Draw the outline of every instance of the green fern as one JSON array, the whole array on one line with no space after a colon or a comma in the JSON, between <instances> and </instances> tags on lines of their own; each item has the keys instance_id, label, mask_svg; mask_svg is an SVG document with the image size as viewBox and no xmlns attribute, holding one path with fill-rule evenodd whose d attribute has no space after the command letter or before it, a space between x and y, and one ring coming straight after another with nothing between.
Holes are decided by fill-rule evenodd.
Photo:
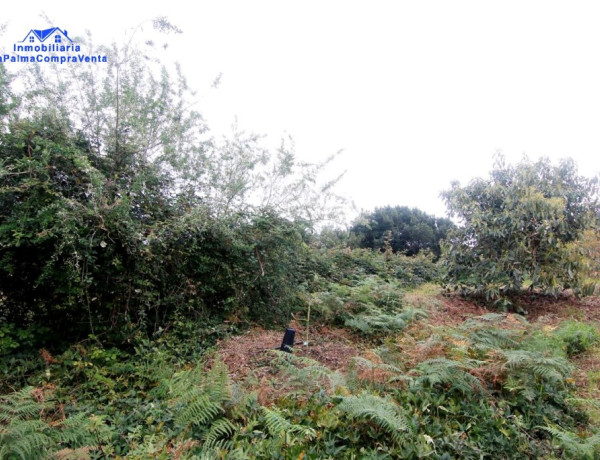
<instances>
[{"instance_id":1,"label":"green fern","mask_svg":"<svg viewBox=\"0 0 600 460\"><path fill-rule=\"evenodd\" d=\"M90 451L93 450L88 447L82 447L73 449L69 448L66 448L56 452L53 455L53 460L87 460L91 459Z\"/></svg>"},{"instance_id":2,"label":"green fern","mask_svg":"<svg viewBox=\"0 0 600 460\"><path fill-rule=\"evenodd\" d=\"M413 384L418 387L434 387L438 385L444 385L451 389L455 389L464 394L470 394L474 391L482 392L484 389L480 381L467 370L474 369L479 362L471 360L456 361L444 358L435 358L419 363L414 370L419 374Z\"/></svg>"},{"instance_id":3,"label":"green fern","mask_svg":"<svg viewBox=\"0 0 600 460\"><path fill-rule=\"evenodd\" d=\"M406 432L409 427L408 421L402 411L392 400L367 393L342 397L337 408L352 418L361 419L367 419L372 421L379 427L390 434L395 442L400 443L402 439L402 432Z\"/></svg>"},{"instance_id":4,"label":"green fern","mask_svg":"<svg viewBox=\"0 0 600 460\"><path fill-rule=\"evenodd\" d=\"M34 397L34 388L28 387L12 394L0 396L0 459L17 458L31 460L46 458L54 453L57 458L72 458L73 452L78 452L79 458L85 458L90 451L97 449L99 445L108 442L112 433L101 418L92 416L82 413L63 420L53 420L49 415L55 407L55 402L51 394L38 394Z\"/></svg>"},{"instance_id":5,"label":"green fern","mask_svg":"<svg viewBox=\"0 0 600 460\"><path fill-rule=\"evenodd\" d=\"M590 408L598 410L600 410L600 401L596 399L585 398L573 397L568 397L570 398L565 398L566 401L585 408Z\"/></svg>"},{"instance_id":6,"label":"green fern","mask_svg":"<svg viewBox=\"0 0 600 460\"><path fill-rule=\"evenodd\" d=\"M327 386L332 389L344 384L345 380L340 374L332 371L315 360L305 357L298 356L293 353L288 353L280 351L271 351L275 356L274 364L289 378L289 387L288 394L293 394L297 392L305 394L308 388L320 388Z\"/></svg>"},{"instance_id":7,"label":"green fern","mask_svg":"<svg viewBox=\"0 0 600 460\"><path fill-rule=\"evenodd\" d=\"M262 411L263 411L267 428L270 434L275 437L279 437L284 435L291 425L292 424L282 416L278 410L274 409L270 409L266 407L262 407Z\"/></svg>"},{"instance_id":8,"label":"green fern","mask_svg":"<svg viewBox=\"0 0 600 460\"><path fill-rule=\"evenodd\" d=\"M332 371L327 367L322 365L317 361L307 357L299 356L293 353L289 353L276 350L272 350L272 352L276 358L274 363L280 368L300 377L318 378L323 377L327 377Z\"/></svg>"},{"instance_id":9,"label":"green fern","mask_svg":"<svg viewBox=\"0 0 600 460\"><path fill-rule=\"evenodd\" d=\"M178 411L175 417L175 421L179 426L188 427L191 425L202 425L206 424L224 412L221 406L218 402L212 401L207 395L195 390L193 390L185 394L185 397L180 400L180 404L183 406L182 410Z\"/></svg>"},{"instance_id":10,"label":"green fern","mask_svg":"<svg viewBox=\"0 0 600 460\"><path fill-rule=\"evenodd\" d=\"M46 453L50 450L53 444L53 440L50 434L50 429L49 425L41 420L30 420L16 419L7 425L0 427L0 459L8 459L13 457L24 459L39 459L44 458Z\"/></svg>"},{"instance_id":11,"label":"green fern","mask_svg":"<svg viewBox=\"0 0 600 460\"><path fill-rule=\"evenodd\" d=\"M6 395L0 396L0 424L6 423L16 419L27 419L33 417L39 416L51 407L51 403L47 401L38 401L33 398L31 394L34 389L33 387L26 387L10 395Z\"/></svg>"},{"instance_id":12,"label":"green fern","mask_svg":"<svg viewBox=\"0 0 600 460\"><path fill-rule=\"evenodd\" d=\"M543 380L555 382L561 382L572 374L573 366L566 360L559 357L548 357L544 356L539 353L523 350L506 350L501 353L505 359L504 368L514 371L524 371L533 375Z\"/></svg>"},{"instance_id":13,"label":"green fern","mask_svg":"<svg viewBox=\"0 0 600 460\"><path fill-rule=\"evenodd\" d=\"M293 434L298 434L307 439L311 440L316 437L316 431L312 428L297 424L294 424L289 421L282 415L280 411L274 408L272 409L266 407L262 407L266 426L270 434L275 438L283 438ZM286 443L291 445L289 438Z\"/></svg>"},{"instance_id":14,"label":"green fern","mask_svg":"<svg viewBox=\"0 0 600 460\"><path fill-rule=\"evenodd\" d=\"M490 313L466 320L456 332L457 338L467 340L474 349L485 352L491 349L499 349L514 348L519 345L518 339L521 334L520 330L510 329L505 329L497 327L506 321L508 315L502 314ZM528 323L522 317L516 316L525 326Z\"/></svg>"},{"instance_id":15,"label":"green fern","mask_svg":"<svg viewBox=\"0 0 600 460\"><path fill-rule=\"evenodd\" d=\"M228 460L249 460L256 457L250 456L244 449L240 448L231 449L231 450L218 447L214 447L212 448L202 448L199 454L193 455L189 457L184 457L188 460L221 460L225 458Z\"/></svg>"},{"instance_id":16,"label":"green fern","mask_svg":"<svg viewBox=\"0 0 600 460\"><path fill-rule=\"evenodd\" d=\"M223 438L228 437L232 437L237 430L237 427L230 421L226 418L220 418L212 423L211 427L204 436L205 447L210 448L217 447L231 449L231 442L227 440L227 444L223 443Z\"/></svg>"},{"instance_id":17,"label":"green fern","mask_svg":"<svg viewBox=\"0 0 600 460\"><path fill-rule=\"evenodd\" d=\"M366 368L370 370L384 370L396 374L403 374L403 371L398 367L394 365L383 363L375 363L372 361L363 357L353 357L352 360L358 366Z\"/></svg>"},{"instance_id":18,"label":"green fern","mask_svg":"<svg viewBox=\"0 0 600 460\"><path fill-rule=\"evenodd\" d=\"M584 460L593 460L598 458L597 454L600 454L600 432L586 438L583 438L572 432L562 430L561 428L548 426L549 427L540 427L549 432L563 449L573 458Z\"/></svg>"},{"instance_id":19,"label":"green fern","mask_svg":"<svg viewBox=\"0 0 600 460\"><path fill-rule=\"evenodd\" d=\"M174 418L177 425L185 432L193 426L206 425L225 413L224 404L231 400L230 383L226 367L221 361L215 361L210 371L206 372L203 366L197 366L193 369L178 372L164 384L169 386L171 405L174 409Z\"/></svg>"},{"instance_id":20,"label":"green fern","mask_svg":"<svg viewBox=\"0 0 600 460\"><path fill-rule=\"evenodd\" d=\"M384 332L397 332L403 330L411 321L428 316L424 311L416 309L410 309L397 313L387 313L376 307L368 307L364 312L358 313L349 318L345 322L345 326L355 329L366 335L372 335Z\"/></svg>"},{"instance_id":21,"label":"green fern","mask_svg":"<svg viewBox=\"0 0 600 460\"><path fill-rule=\"evenodd\" d=\"M392 364L380 363L375 363L372 361L363 357L354 357L352 359L354 366L373 372L373 373L378 370L382 370L389 374L389 377L386 383L400 382L404 381L407 382L411 382L412 378L404 373L400 368ZM359 386L364 385L364 381L356 382Z\"/></svg>"}]
</instances>

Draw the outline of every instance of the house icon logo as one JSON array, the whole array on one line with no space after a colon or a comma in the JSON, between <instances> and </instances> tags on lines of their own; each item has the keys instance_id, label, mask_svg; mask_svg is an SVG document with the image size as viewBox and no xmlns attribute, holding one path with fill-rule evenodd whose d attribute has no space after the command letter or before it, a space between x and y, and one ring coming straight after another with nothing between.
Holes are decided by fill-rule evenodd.
<instances>
[{"instance_id":1,"label":"house icon logo","mask_svg":"<svg viewBox=\"0 0 600 460\"><path fill-rule=\"evenodd\" d=\"M44 43L48 44L69 45L75 43L67 36L67 30L61 30L58 26L43 30L32 29L20 43L24 43L34 45Z\"/></svg>"},{"instance_id":2,"label":"house icon logo","mask_svg":"<svg viewBox=\"0 0 600 460\"><path fill-rule=\"evenodd\" d=\"M13 44L12 54L0 54L0 62L7 63L42 63L65 64L102 63L108 62L108 55L99 53L87 54L82 48L82 46L69 37L67 30L56 27L52 27L45 29L30 29L23 39Z\"/></svg>"}]
</instances>

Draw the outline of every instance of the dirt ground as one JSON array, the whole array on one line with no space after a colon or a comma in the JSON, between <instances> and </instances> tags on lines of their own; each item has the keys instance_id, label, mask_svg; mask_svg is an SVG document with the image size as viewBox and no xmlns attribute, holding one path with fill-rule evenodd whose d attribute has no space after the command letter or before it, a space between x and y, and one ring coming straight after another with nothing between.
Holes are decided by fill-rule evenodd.
<instances>
[{"instance_id":1,"label":"dirt ground","mask_svg":"<svg viewBox=\"0 0 600 460\"><path fill-rule=\"evenodd\" d=\"M356 336L345 329L321 325L311 328L309 332L309 345L303 345L306 338L306 329L293 322L290 326L296 330L294 352L296 356L307 357L312 359L332 370L338 370L345 369L351 361L352 357L361 355L365 349L365 344ZM285 330L267 330L256 327L238 336L228 338L218 344L218 350L223 360L230 370L231 377L235 380L243 379L253 372L261 377L261 368L268 368L273 356L269 351L280 348Z\"/></svg>"},{"instance_id":2,"label":"dirt ground","mask_svg":"<svg viewBox=\"0 0 600 460\"><path fill-rule=\"evenodd\" d=\"M221 341L218 345L218 351L229 370L232 381L244 384L252 389L258 389L260 402L268 402L285 393L285 380L281 380L277 370L272 367L274 356L271 351L281 346L284 330L268 330L256 327L240 335ZM311 358L333 371L345 371L352 362L352 358L362 356L373 361L372 346L353 333L346 329L322 325L311 327L308 346L304 345L306 331L299 323L289 325L296 330L294 355ZM525 318L531 323L541 323L546 327L556 327L562 320L571 319L594 323L600 327L600 297L577 299L572 296L563 296L552 298L537 295L525 294L516 300L527 312ZM443 295L439 293L419 298L423 302L417 307L427 310L429 317L424 322L412 325L407 331L408 339L416 342L420 334L414 332L416 328L425 335L429 326L448 326L457 325L471 317L494 312L457 295ZM575 359L576 369L573 378L582 397L600 398L600 351L596 350ZM507 325L519 323L510 313L507 318ZM434 355L436 350L428 350ZM407 361L411 360L408 353Z\"/></svg>"}]
</instances>

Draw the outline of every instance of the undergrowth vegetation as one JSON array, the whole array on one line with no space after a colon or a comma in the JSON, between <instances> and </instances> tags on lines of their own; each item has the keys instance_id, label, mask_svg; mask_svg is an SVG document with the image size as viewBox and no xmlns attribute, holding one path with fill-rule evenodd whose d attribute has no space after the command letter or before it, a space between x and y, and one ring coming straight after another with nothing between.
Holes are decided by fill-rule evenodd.
<instances>
[{"instance_id":1,"label":"undergrowth vegetation","mask_svg":"<svg viewBox=\"0 0 600 460\"><path fill-rule=\"evenodd\" d=\"M4 394L0 398L0 458L203 458L474 458L598 458L600 446L598 428L588 416L598 402L578 397L572 376L573 359L589 352L599 341L596 327L567 319L555 327L532 324L519 315L490 313L445 327L418 316L400 328L372 329L367 337L374 348L362 357L357 356L347 368L334 371L312 359L270 350L272 374L287 390L269 402L259 402L260 384L242 385L229 377L228 370L216 352L198 347L182 323L154 340L138 339L131 350L102 347L92 342L77 344L56 357L44 350L37 358L30 355L27 375L4 382ZM439 308L436 290L420 288L420 310ZM370 310L347 305L356 319L370 316ZM382 287L369 280L374 299ZM401 298L392 307L401 315L403 302ZM225 334L215 330L207 339ZM388 308L373 301L373 308Z\"/></svg>"}]
</instances>

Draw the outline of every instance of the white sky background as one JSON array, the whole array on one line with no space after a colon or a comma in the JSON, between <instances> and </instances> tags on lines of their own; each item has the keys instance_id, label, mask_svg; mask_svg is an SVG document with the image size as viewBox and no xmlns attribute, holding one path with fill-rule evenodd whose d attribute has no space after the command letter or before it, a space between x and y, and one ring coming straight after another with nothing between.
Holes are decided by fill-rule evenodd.
<instances>
[{"instance_id":1,"label":"white sky background","mask_svg":"<svg viewBox=\"0 0 600 460\"><path fill-rule=\"evenodd\" d=\"M92 2L54 1L3 2L0 23L8 22L8 28L0 40L1 48L7 48L33 28L42 29L54 26L66 29L72 37L90 30L97 44L123 40L129 28L162 14L185 32L178 36L167 36L169 57L180 62L190 85L197 90L197 107L215 133L227 133L236 116L241 129L267 134L273 145L287 133L294 138L299 159L317 162L341 149L345 150L331 169L348 172L337 189L354 201L358 209L372 210L375 206L396 205L414 206L441 217L446 213L438 192L448 188L452 179L467 183L470 179L487 175L493 164L493 153L500 149L512 163L526 153L532 160L545 155L554 160L569 156L576 160L581 173L589 176L600 173L600 3L575 1L308 1L157 1L133 2L104 0ZM210 89L215 76L223 73L219 89ZM55 22L49 25L39 16L43 11Z\"/></svg>"}]
</instances>

